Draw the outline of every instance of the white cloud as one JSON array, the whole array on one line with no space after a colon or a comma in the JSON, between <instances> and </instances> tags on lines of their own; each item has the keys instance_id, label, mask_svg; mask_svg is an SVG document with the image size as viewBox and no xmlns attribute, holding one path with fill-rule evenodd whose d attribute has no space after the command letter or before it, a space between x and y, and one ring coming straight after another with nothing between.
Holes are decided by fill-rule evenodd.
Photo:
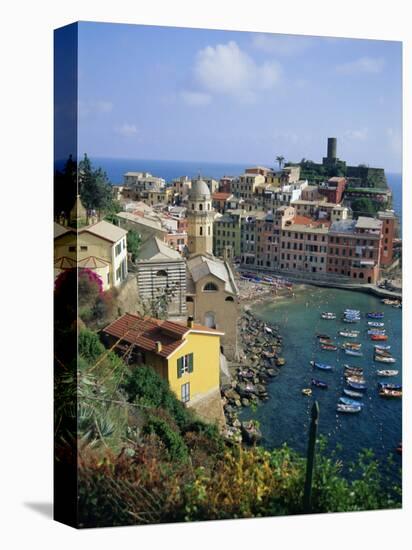
<instances>
[{"instance_id":1,"label":"white cloud","mask_svg":"<svg viewBox=\"0 0 412 550\"><path fill-rule=\"evenodd\" d=\"M301 53L308 49L312 45L313 41L311 38L302 36L276 35L264 34L254 34L252 40L253 47L266 53L281 55L296 55Z\"/></svg>"},{"instance_id":2,"label":"white cloud","mask_svg":"<svg viewBox=\"0 0 412 550\"><path fill-rule=\"evenodd\" d=\"M186 104L194 106L201 106L209 104L211 102L211 98L210 94L205 93L201 92L187 91L181 91L180 95L182 99Z\"/></svg>"},{"instance_id":3,"label":"white cloud","mask_svg":"<svg viewBox=\"0 0 412 550\"><path fill-rule=\"evenodd\" d=\"M349 139L360 141L365 141L368 137L368 129L366 128L361 128L363 129L358 129L348 130L344 132L344 136Z\"/></svg>"},{"instance_id":4,"label":"white cloud","mask_svg":"<svg viewBox=\"0 0 412 550\"><path fill-rule=\"evenodd\" d=\"M127 123L123 123L123 124L115 128L116 133L124 137L132 137L138 134L138 131L136 125Z\"/></svg>"},{"instance_id":5,"label":"white cloud","mask_svg":"<svg viewBox=\"0 0 412 550\"><path fill-rule=\"evenodd\" d=\"M345 75L364 74L362 73L371 74L377 74L382 72L385 63L383 58L362 57L356 60L338 65L337 65L335 69L337 73Z\"/></svg>"},{"instance_id":6,"label":"white cloud","mask_svg":"<svg viewBox=\"0 0 412 550\"><path fill-rule=\"evenodd\" d=\"M78 111L80 116L87 116L91 114L103 114L111 112L113 108L112 102L105 100L87 100L89 101L80 100L78 103Z\"/></svg>"},{"instance_id":7,"label":"white cloud","mask_svg":"<svg viewBox=\"0 0 412 550\"><path fill-rule=\"evenodd\" d=\"M279 63L272 61L259 65L247 54L240 49L236 42L231 41L226 44L219 44L214 47L209 46L198 52L194 69L195 80L201 88L209 93L230 95L242 101L255 101L257 92L270 89L276 86L280 80L281 70Z\"/></svg>"}]
</instances>

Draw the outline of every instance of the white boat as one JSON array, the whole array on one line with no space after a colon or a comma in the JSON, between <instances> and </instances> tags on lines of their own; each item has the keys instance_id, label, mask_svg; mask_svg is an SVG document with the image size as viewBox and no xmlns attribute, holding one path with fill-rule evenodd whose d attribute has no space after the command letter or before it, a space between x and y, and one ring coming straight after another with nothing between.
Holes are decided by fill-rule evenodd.
<instances>
[{"instance_id":1,"label":"white boat","mask_svg":"<svg viewBox=\"0 0 412 550\"><path fill-rule=\"evenodd\" d=\"M348 338L355 338L359 335L359 331L348 331L342 330L344 331L339 331L338 335Z\"/></svg>"},{"instance_id":2,"label":"white boat","mask_svg":"<svg viewBox=\"0 0 412 550\"><path fill-rule=\"evenodd\" d=\"M390 350L391 346L389 345L380 344L377 344L373 346L376 350L380 349L378 350Z\"/></svg>"},{"instance_id":3,"label":"white boat","mask_svg":"<svg viewBox=\"0 0 412 550\"><path fill-rule=\"evenodd\" d=\"M392 376L396 376L399 372L398 370L377 370L377 375L380 376L388 377Z\"/></svg>"},{"instance_id":4,"label":"white boat","mask_svg":"<svg viewBox=\"0 0 412 550\"><path fill-rule=\"evenodd\" d=\"M322 312L321 315L322 319L332 320L336 319L336 314L335 314L331 312Z\"/></svg>"},{"instance_id":5,"label":"white boat","mask_svg":"<svg viewBox=\"0 0 412 550\"><path fill-rule=\"evenodd\" d=\"M361 351L357 350L349 349L345 349L345 354L353 356L363 356L363 353Z\"/></svg>"},{"instance_id":6,"label":"white boat","mask_svg":"<svg viewBox=\"0 0 412 550\"><path fill-rule=\"evenodd\" d=\"M384 327L384 323L382 322L372 321L368 321L367 324L372 327Z\"/></svg>"},{"instance_id":7,"label":"white boat","mask_svg":"<svg viewBox=\"0 0 412 550\"><path fill-rule=\"evenodd\" d=\"M362 407L360 406L346 405L342 403L338 403L337 406L337 412L348 413L359 413L362 409Z\"/></svg>"},{"instance_id":8,"label":"white boat","mask_svg":"<svg viewBox=\"0 0 412 550\"><path fill-rule=\"evenodd\" d=\"M374 358L375 361L385 363L395 363L396 361L397 360L393 357L391 357L375 355Z\"/></svg>"}]
</instances>

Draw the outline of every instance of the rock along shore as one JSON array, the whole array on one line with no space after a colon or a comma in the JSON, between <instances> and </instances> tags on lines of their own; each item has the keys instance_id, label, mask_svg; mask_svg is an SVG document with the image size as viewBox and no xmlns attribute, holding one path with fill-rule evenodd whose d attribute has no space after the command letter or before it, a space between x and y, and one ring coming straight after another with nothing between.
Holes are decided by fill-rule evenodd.
<instances>
[{"instance_id":1,"label":"rock along shore","mask_svg":"<svg viewBox=\"0 0 412 550\"><path fill-rule=\"evenodd\" d=\"M237 364L231 366L232 382L221 387L222 402L227 426L224 435L227 439L236 443L243 443L252 444L258 442L262 436L256 421L240 422L238 415L242 407L255 406L269 399L267 384L278 375L285 361L281 356L282 340L277 326L259 320L249 309L244 309L239 321L239 335L240 345L243 351L242 360Z\"/></svg>"}]
</instances>

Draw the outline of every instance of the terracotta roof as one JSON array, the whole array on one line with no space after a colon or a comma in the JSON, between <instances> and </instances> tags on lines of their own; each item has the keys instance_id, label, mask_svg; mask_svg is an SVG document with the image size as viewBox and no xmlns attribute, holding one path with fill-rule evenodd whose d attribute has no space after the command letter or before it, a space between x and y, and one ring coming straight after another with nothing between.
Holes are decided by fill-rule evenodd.
<instances>
[{"instance_id":1,"label":"terracotta roof","mask_svg":"<svg viewBox=\"0 0 412 550\"><path fill-rule=\"evenodd\" d=\"M232 196L232 194L230 193L221 192L217 192L212 195L212 199L215 200L227 200L228 198Z\"/></svg>"},{"instance_id":2,"label":"terracotta roof","mask_svg":"<svg viewBox=\"0 0 412 550\"><path fill-rule=\"evenodd\" d=\"M187 334L193 331L216 335L223 335L219 331L200 325L194 325L192 329L183 324L166 320L160 320L148 317L144 318L128 313L126 313L103 329L103 332L120 339L131 344L135 344L142 349L156 353L161 356L167 358L183 344ZM161 351L156 352L156 342L161 342L162 346Z\"/></svg>"},{"instance_id":3,"label":"terracotta roof","mask_svg":"<svg viewBox=\"0 0 412 550\"><path fill-rule=\"evenodd\" d=\"M329 226L331 222L327 220L316 220L309 217L299 215L295 215L293 219L293 223L299 225L310 225L313 227L317 227L321 225L327 225Z\"/></svg>"}]
</instances>

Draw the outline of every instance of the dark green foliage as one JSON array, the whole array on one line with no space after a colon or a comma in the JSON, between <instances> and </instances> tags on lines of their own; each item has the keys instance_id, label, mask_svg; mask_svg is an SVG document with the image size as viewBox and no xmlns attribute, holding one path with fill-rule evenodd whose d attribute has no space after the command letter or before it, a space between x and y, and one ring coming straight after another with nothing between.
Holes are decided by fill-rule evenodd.
<instances>
[{"instance_id":1,"label":"dark green foliage","mask_svg":"<svg viewBox=\"0 0 412 550\"><path fill-rule=\"evenodd\" d=\"M351 206L353 213L354 218L358 218L360 216L374 217L378 211L381 206L376 202L366 197L364 198L359 198L355 199L351 202Z\"/></svg>"},{"instance_id":2,"label":"dark green foliage","mask_svg":"<svg viewBox=\"0 0 412 550\"><path fill-rule=\"evenodd\" d=\"M77 163L73 158L71 154L66 162L62 171L56 170L54 176L54 210L55 218L63 214L67 217L75 202L76 196L78 192L77 189Z\"/></svg>"},{"instance_id":3,"label":"dark green foliage","mask_svg":"<svg viewBox=\"0 0 412 550\"><path fill-rule=\"evenodd\" d=\"M188 450L181 435L177 431L173 430L165 420L154 416L150 416L144 427L144 434L153 434L157 435L164 445L171 460L186 461L188 457Z\"/></svg>"},{"instance_id":4,"label":"dark green foliage","mask_svg":"<svg viewBox=\"0 0 412 550\"><path fill-rule=\"evenodd\" d=\"M97 334L87 329L82 329L79 334L79 344L78 342L79 355L87 361L93 363L106 351L104 346L101 342Z\"/></svg>"},{"instance_id":5,"label":"dark green foliage","mask_svg":"<svg viewBox=\"0 0 412 550\"><path fill-rule=\"evenodd\" d=\"M79 187L81 199L84 206L89 210L93 209L99 211L104 211L111 208L112 198L112 190L106 174L101 168L94 169L90 160L85 153L83 160L79 162Z\"/></svg>"},{"instance_id":6,"label":"dark green foliage","mask_svg":"<svg viewBox=\"0 0 412 550\"><path fill-rule=\"evenodd\" d=\"M186 427L193 419L192 413L187 409L184 406L170 390L168 383L164 380L150 367L139 366L132 369L124 386L130 402L139 402L154 408L161 408L168 412L181 429Z\"/></svg>"},{"instance_id":7,"label":"dark green foliage","mask_svg":"<svg viewBox=\"0 0 412 550\"><path fill-rule=\"evenodd\" d=\"M131 258L133 262L135 262L137 258L140 249L141 243L141 238L139 234L136 230L130 229L129 228L127 235L127 249L130 254L131 252Z\"/></svg>"}]
</instances>

